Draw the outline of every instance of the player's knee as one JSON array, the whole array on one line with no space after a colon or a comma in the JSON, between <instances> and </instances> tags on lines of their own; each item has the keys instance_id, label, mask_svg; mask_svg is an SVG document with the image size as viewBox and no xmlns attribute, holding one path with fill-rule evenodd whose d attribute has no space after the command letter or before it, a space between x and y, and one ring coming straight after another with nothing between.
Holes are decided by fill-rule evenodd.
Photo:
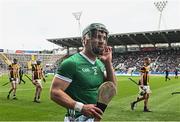
<instances>
[{"instance_id":1,"label":"player's knee","mask_svg":"<svg viewBox=\"0 0 180 122\"><path fill-rule=\"evenodd\" d=\"M42 90L42 86L39 86L39 89Z\"/></svg>"},{"instance_id":2,"label":"player's knee","mask_svg":"<svg viewBox=\"0 0 180 122\"><path fill-rule=\"evenodd\" d=\"M143 97L145 98L143 99L147 99L147 93L145 93Z\"/></svg>"},{"instance_id":3,"label":"player's knee","mask_svg":"<svg viewBox=\"0 0 180 122\"><path fill-rule=\"evenodd\" d=\"M145 95L145 99L148 99L149 98L149 94L148 93Z\"/></svg>"},{"instance_id":4,"label":"player's knee","mask_svg":"<svg viewBox=\"0 0 180 122\"><path fill-rule=\"evenodd\" d=\"M39 88L39 84L36 84L36 88Z\"/></svg>"},{"instance_id":5,"label":"player's knee","mask_svg":"<svg viewBox=\"0 0 180 122\"><path fill-rule=\"evenodd\" d=\"M43 87L39 84L37 84L37 88L41 90L42 88Z\"/></svg>"}]
</instances>

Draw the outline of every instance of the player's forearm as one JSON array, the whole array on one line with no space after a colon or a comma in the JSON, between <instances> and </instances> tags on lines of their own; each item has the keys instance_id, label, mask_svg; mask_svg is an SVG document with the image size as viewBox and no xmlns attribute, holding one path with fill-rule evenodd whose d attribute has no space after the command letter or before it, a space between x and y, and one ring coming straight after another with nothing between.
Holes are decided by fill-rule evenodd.
<instances>
[{"instance_id":1,"label":"player's forearm","mask_svg":"<svg viewBox=\"0 0 180 122\"><path fill-rule=\"evenodd\" d=\"M18 69L18 78L20 78L20 74Z\"/></svg>"},{"instance_id":2,"label":"player's forearm","mask_svg":"<svg viewBox=\"0 0 180 122\"><path fill-rule=\"evenodd\" d=\"M42 73L42 78L45 79L45 76L43 72Z\"/></svg>"},{"instance_id":3,"label":"player's forearm","mask_svg":"<svg viewBox=\"0 0 180 122\"><path fill-rule=\"evenodd\" d=\"M34 72L32 72L32 80L34 80Z\"/></svg>"},{"instance_id":4,"label":"player's forearm","mask_svg":"<svg viewBox=\"0 0 180 122\"><path fill-rule=\"evenodd\" d=\"M76 101L75 101L68 95L66 93L60 89L51 89L50 95L52 100L58 104L66 108L74 109L74 107L76 103Z\"/></svg>"},{"instance_id":5,"label":"player's forearm","mask_svg":"<svg viewBox=\"0 0 180 122\"><path fill-rule=\"evenodd\" d=\"M107 75L106 80L108 81L112 81L116 86L116 79L113 67L111 62L107 63L105 65Z\"/></svg>"}]
</instances>

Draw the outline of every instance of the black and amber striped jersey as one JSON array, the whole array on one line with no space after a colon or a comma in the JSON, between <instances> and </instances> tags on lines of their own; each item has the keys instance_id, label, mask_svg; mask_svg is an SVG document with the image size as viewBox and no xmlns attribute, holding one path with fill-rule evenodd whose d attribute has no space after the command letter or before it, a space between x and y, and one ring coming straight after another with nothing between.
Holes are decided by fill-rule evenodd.
<instances>
[{"instance_id":1,"label":"black and amber striped jersey","mask_svg":"<svg viewBox=\"0 0 180 122\"><path fill-rule=\"evenodd\" d=\"M149 81L149 73L150 67L148 66L143 66L140 70L141 75L143 75L143 85L148 85ZM141 84L139 80L139 86ZM141 79L140 78L140 80L141 80Z\"/></svg>"},{"instance_id":2,"label":"black and amber striped jersey","mask_svg":"<svg viewBox=\"0 0 180 122\"><path fill-rule=\"evenodd\" d=\"M18 64L14 64L14 63L10 65L9 64L10 77L11 78L18 78L19 76L19 70L20 66Z\"/></svg>"},{"instance_id":3,"label":"black and amber striped jersey","mask_svg":"<svg viewBox=\"0 0 180 122\"><path fill-rule=\"evenodd\" d=\"M41 79L43 76L43 70L41 66L42 65L38 65L36 64L32 66L32 69L34 77L33 79Z\"/></svg>"}]
</instances>

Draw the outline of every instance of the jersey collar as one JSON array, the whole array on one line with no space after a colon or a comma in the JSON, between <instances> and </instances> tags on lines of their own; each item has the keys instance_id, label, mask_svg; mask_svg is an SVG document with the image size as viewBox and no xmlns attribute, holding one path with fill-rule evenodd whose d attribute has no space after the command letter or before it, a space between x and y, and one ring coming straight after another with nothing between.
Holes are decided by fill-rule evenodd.
<instances>
[{"instance_id":1,"label":"jersey collar","mask_svg":"<svg viewBox=\"0 0 180 122\"><path fill-rule=\"evenodd\" d=\"M94 65L96 61L97 60L94 61L88 58L84 53L80 52L80 55L84 57L87 61Z\"/></svg>"}]
</instances>

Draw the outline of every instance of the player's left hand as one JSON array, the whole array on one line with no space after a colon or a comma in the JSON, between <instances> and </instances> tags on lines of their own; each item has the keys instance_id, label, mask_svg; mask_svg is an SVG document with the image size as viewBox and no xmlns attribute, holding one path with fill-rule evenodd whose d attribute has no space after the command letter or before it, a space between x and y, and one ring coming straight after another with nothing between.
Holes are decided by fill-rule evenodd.
<instances>
[{"instance_id":1,"label":"player's left hand","mask_svg":"<svg viewBox=\"0 0 180 122\"><path fill-rule=\"evenodd\" d=\"M103 55L100 56L101 61L105 64L111 63L112 61L112 47L108 46L106 46L103 52Z\"/></svg>"}]
</instances>

